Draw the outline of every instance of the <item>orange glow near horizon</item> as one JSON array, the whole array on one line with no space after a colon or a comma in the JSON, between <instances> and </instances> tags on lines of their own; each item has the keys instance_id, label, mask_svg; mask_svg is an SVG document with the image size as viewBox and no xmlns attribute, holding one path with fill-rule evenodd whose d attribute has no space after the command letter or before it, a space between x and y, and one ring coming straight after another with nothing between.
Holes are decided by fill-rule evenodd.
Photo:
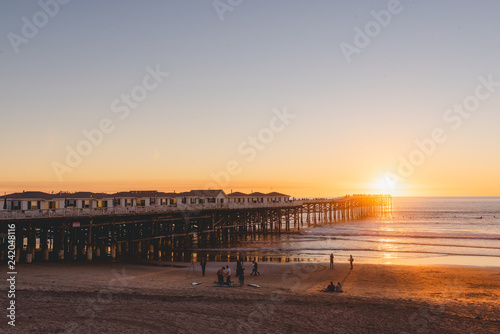
<instances>
[{"instance_id":1,"label":"orange glow near horizon","mask_svg":"<svg viewBox=\"0 0 500 334\"><path fill-rule=\"evenodd\" d=\"M239 160L239 172L229 176L224 166L214 158L206 157L206 163L202 164L197 157L188 156L184 162L172 162L158 153L152 154L150 158L131 160L122 155L109 157L99 151L88 157L79 167L64 175L64 182L59 182L50 166L51 160L37 156L21 156L16 165L4 166L0 181L0 193L11 193L26 190L35 190L48 192L77 191L110 192L146 189L164 191L184 191L194 189L222 189L227 193L238 191L249 193L253 191L268 192L275 191L288 194L293 197L334 197L357 193L372 194L390 194L394 196L499 196L500 181L491 168L471 178L460 168L450 171L432 162L418 170L412 176L394 183L389 182L385 175L388 168L377 164L377 159L373 158L372 163L363 163L362 159L353 154L350 162L325 161L321 164L312 164L307 160L292 162L286 152L277 157L264 153L255 162L247 163L243 160ZM223 161L231 161L231 154L225 158L217 157ZM36 163L37 158L42 160Z\"/></svg>"},{"instance_id":2,"label":"orange glow near horizon","mask_svg":"<svg viewBox=\"0 0 500 334\"><path fill-rule=\"evenodd\" d=\"M372 183L373 187L368 186L362 187L354 185L350 187L343 183L337 188L328 185L322 186L315 183L310 184L293 182L269 182L245 181L231 182L227 185L220 187L213 187L214 183L209 180L170 180L166 179L150 180L140 180L115 181L107 180L92 181L88 180L65 182L61 183L57 182L30 181L20 182L0 182L0 193L10 193L26 191L34 191L53 192L66 191L73 192L80 191L103 192L108 193L133 190L155 190L169 192L175 192L188 191L194 189L222 189L227 193L238 191L248 193L257 191L266 193L275 191L287 194L293 197L335 197L358 193L371 194L389 194L395 196L450 196L449 192L434 191L428 192L416 187L400 187L392 190L380 181ZM492 191L481 192L477 190L465 193L466 196L497 196L498 192Z\"/></svg>"},{"instance_id":3,"label":"orange glow near horizon","mask_svg":"<svg viewBox=\"0 0 500 334\"><path fill-rule=\"evenodd\" d=\"M123 173L118 173L114 176L104 174L99 177L86 177L82 179L76 178L63 182L28 179L24 181L0 181L0 191L8 193L27 191L41 191L48 192L71 191L112 192L134 190L154 190L170 192L177 191L177 192L195 189L222 189L227 193L239 191L247 193L258 191L267 193L275 191L288 194L293 197L334 197L357 193L372 194L389 194L395 196L498 196L496 189L486 187L483 191L478 185L471 182L466 186L453 188L441 187L437 182L434 187L417 186L410 184L397 183L393 189L383 176L366 183L356 182L349 182L340 177L323 182L310 176L309 182L305 179L301 182L278 179L274 181L270 178L254 181L236 177L226 184L214 182L210 177L193 179L167 179L163 178L133 179L124 177Z\"/></svg>"}]
</instances>

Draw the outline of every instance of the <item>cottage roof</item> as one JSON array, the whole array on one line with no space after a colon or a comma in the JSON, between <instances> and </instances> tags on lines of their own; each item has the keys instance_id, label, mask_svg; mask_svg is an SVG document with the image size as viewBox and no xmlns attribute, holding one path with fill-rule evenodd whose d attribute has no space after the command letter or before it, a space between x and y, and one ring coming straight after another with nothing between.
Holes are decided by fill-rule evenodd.
<instances>
[{"instance_id":1,"label":"cottage roof","mask_svg":"<svg viewBox=\"0 0 500 334\"><path fill-rule=\"evenodd\" d=\"M270 192L272 193L268 193L267 196L276 197L291 197L288 195L277 192Z\"/></svg>"},{"instance_id":2,"label":"cottage roof","mask_svg":"<svg viewBox=\"0 0 500 334\"><path fill-rule=\"evenodd\" d=\"M229 197L247 197L250 195L240 192L235 192L230 194L226 195Z\"/></svg>"},{"instance_id":3,"label":"cottage roof","mask_svg":"<svg viewBox=\"0 0 500 334\"><path fill-rule=\"evenodd\" d=\"M223 190L192 190L188 192L184 192L177 194L176 193L176 197L212 197L210 198L216 197L221 193L225 195L225 194Z\"/></svg>"},{"instance_id":4,"label":"cottage roof","mask_svg":"<svg viewBox=\"0 0 500 334\"><path fill-rule=\"evenodd\" d=\"M7 199L18 200L26 199L39 200L47 200L51 199L53 195L47 193L36 191L30 191L24 192L24 191L20 193L15 193L7 195L1 196L0 198L4 199L6 197Z\"/></svg>"},{"instance_id":5,"label":"cottage roof","mask_svg":"<svg viewBox=\"0 0 500 334\"><path fill-rule=\"evenodd\" d=\"M129 191L125 192L118 192L111 195L112 197L117 198L136 198L149 197L153 197L158 195L158 191Z\"/></svg>"},{"instance_id":6,"label":"cottage roof","mask_svg":"<svg viewBox=\"0 0 500 334\"><path fill-rule=\"evenodd\" d=\"M259 192L254 192L250 194L247 196L258 197L265 197L266 195L266 194Z\"/></svg>"},{"instance_id":7,"label":"cottage roof","mask_svg":"<svg viewBox=\"0 0 500 334\"><path fill-rule=\"evenodd\" d=\"M159 192L159 195L156 197L171 198L175 198L179 195L176 193L170 193L172 192L167 193L163 192Z\"/></svg>"},{"instance_id":8,"label":"cottage roof","mask_svg":"<svg viewBox=\"0 0 500 334\"><path fill-rule=\"evenodd\" d=\"M219 189L220 190L190 190L192 191L190 192L196 196L203 197L217 197L218 195L222 193L224 195L225 195L224 191Z\"/></svg>"},{"instance_id":9,"label":"cottage roof","mask_svg":"<svg viewBox=\"0 0 500 334\"><path fill-rule=\"evenodd\" d=\"M258 197L291 197L288 195L276 192L273 192L266 194L259 192L254 192L247 196Z\"/></svg>"},{"instance_id":10,"label":"cottage roof","mask_svg":"<svg viewBox=\"0 0 500 334\"><path fill-rule=\"evenodd\" d=\"M60 199L64 198L65 199L99 199L110 198L112 197L108 194L104 193L82 192L77 192L73 193L60 193L53 196L52 198L55 199L59 198Z\"/></svg>"}]
</instances>

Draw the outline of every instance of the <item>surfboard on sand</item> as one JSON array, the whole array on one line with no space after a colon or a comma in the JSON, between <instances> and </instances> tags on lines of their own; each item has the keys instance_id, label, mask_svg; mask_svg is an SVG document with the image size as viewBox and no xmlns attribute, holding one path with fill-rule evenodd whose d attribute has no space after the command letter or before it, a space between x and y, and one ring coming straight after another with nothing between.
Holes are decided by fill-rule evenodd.
<instances>
[{"instance_id":1,"label":"surfboard on sand","mask_svg":"<svg viewBox=\"0 0 500 334\"><path fill-rule=\"evenodd\" d=\"M261 286L257 284L249 284L247 285L255 288L261 288Z\"/></svg>"},{"instance_id":2,"label":"surfboard on sand","mask_svg":"<svg viewBox=\"0 0 500 334\"><path fill-rule=\"evenodd\" d=\"M213 287L238 287L241 285L237 284L233 284L235 285L213 285Z\"/></svg>"},{"instance_id":3,"label":"surfboard on sand","mask_svg":"<svg viewBox=\"0 0 500 334\"><path fill-rule=\"evenodd\" d=\"M192 285L197 285L201 284L201 282L193 282Z\"/></svg>"}]
</instances>

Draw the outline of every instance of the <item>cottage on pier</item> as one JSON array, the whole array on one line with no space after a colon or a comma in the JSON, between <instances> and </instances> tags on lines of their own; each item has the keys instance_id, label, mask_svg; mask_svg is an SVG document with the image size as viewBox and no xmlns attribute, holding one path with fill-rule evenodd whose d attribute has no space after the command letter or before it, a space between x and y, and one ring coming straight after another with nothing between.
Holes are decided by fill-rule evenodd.
<instances>
[{"instance_id":1,"label":"cottage on pier","mask_svg":"<svg viewBox=\"0 0 500 334\"><path fill-rule=\"evenodd\" d=\"M206 204L223 204L228 202L228 198L223 190L192 190L188 192L183 192L175 195L178 203L187 205Z\"/></svg>"},{"instance_id":2,"label":"cottage on pier","mask_svg":"<svg viewBox=\"0 0 500 334\"><path fill-rule=\"evenodd\" d=\"M22 191L24 192L5 195L0 197L1 199L0 210L29 210L48 209L50 205L49 203L52 197L52 195L43 192L35 191Z\"/></svg>"}]
</instances>

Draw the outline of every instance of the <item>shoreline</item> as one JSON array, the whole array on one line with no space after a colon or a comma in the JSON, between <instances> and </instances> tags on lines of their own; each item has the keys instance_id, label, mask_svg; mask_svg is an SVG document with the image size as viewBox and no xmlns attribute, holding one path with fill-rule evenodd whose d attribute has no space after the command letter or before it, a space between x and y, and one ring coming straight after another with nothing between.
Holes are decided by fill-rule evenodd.
<instances>
[{"instance_id":1,"label":"shoreline","mask_svg":"<svg viewBox=\"0 0 500 334\"><path fill-rule=\"evenodd\" d=\"M448 267L452 268L456 267L460 268L481 269L485 269L500 270L500 266L484 265L476 264L478 265L466 264L452 264L430 263L415 264L401 263L388 263L366 262L357 262L355 266L364 265L396 266L423 267L427 266L436 267ZM199 265L199 261L195 262L177 261L165 261L143 260L142 261L132 262L128 262L124 261L119 263L135 265L153 266L166 267L189 267L192 262ZM270 260L257 262L260 264L305 264L309 263L316 264L323 264L329 266L329 261L303 258L291 258L287 261ZM216 261L212 261L209 263L236 263L232 259L230 262ZM336 261L335 264L343 265L346 263ZM251 262L250 260L245 263Z\"/></svg>"},{"instance_id":2,"label":"shoreline","mask_svg":"<svg viewBox=\"0 0 500 334\"><path fill-rule=\"evenodd\" d=\"M121 332L154 331L178 333L216 333L228 328L237 333L270 332L278 333L303 332L330 333L334 330L347 333L400 332L483 333L498 332L500 303L500 268L486 268L451 266L417 266L403 265L355 264L351 272L348 263L336 263L334 269L329 269L329 262L259 263L260 276L250 276L250 263L244 263L246 284L260 284L261 288L244 287L230 288L212 288L216 270L222 266L229 264L233 272L233 281L239 281L234 277L236 262L208 262L206 276L202 277L200 263L170 262L171 267L139 264L66 262L62 263L18 264L17 330L48 332ZM321 293L331 280L335 283L344 280L344 293ZM0 300L4 305L7 299L4 295ZM194 287L192 282L202 282ZM6 322L0 328L7 329Z\"/></svg>"},{"instance_id":3,"label":"shoreline","mask_svg":"<svg viewBox=\"0 0 500 334\"><path fill-rule=\"evenodd\" d=\"M375 264L398 265L414 265L463 266L500 268L500 258L492 255L440 255L423 257L405 258L375 258L357 257L353 251L356 264ZM289 254L273 254L268 251L250 251L248 250L240 251L229 249L218 250L214 249L194 249L188 251L189 256L194 262L198 262L202 258L208 258L212 262L219 262L224 259L229 259L234 262L239 258L248 262L255 259L259 262L266 263L304 263L309 262L313 263L324 262L328 262L329 253L322 257L310 257L292 256ZM343 263L348 261L349 255L340 255L334 253L336 263ZM180 262L189 263L192 262L174 256L159 262ZM128 259L123 259L126 263ZM151 260L143 260L146 262Z\"/></svg>"}]
</instances>

